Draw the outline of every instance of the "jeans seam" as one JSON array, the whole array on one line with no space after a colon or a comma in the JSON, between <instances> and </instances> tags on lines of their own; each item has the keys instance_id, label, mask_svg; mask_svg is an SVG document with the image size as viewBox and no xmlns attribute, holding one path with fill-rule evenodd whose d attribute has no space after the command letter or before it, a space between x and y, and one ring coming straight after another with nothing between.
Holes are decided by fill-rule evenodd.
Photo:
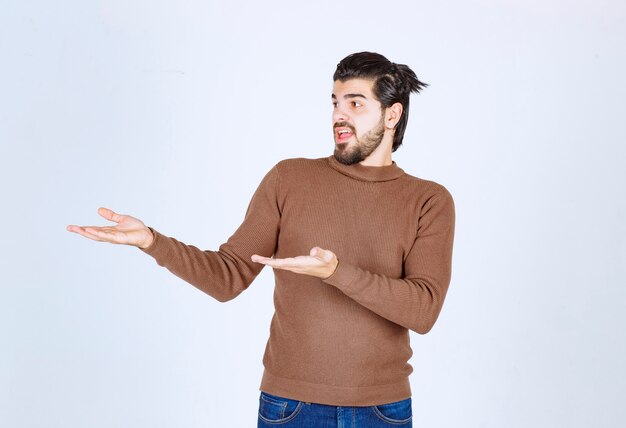
<instances>
[{"instance_id":1,"label":"jeans seam","mask_svg":"<svg viewBox=\"0 0 626 428\"><path fill-rule=\"evenodd\" d=\"M401 420L389 418L384 415L378 410L377 406L371 406L372 409L374 413L377 417L385 422L392 424L399 425L405 424L410 421L411 421L413 416L412 415L405 419Z\"/></svg>"},{"instance_id":2,"label":"jeans seam","mask_svg":"<svg viewBox=\"0 0 626 428\"><path fill-rule=\"evenodd\" d=\"M258 415L260 419L269 424L273 424L277 425L279 424L283 424L290 421L298 415L302 409L303 405L303 401L298 401L296 408L291 415L285 418L284 414L287 404L286 402L280 403L270 397L266 397L262 392L261 395L261 399L266 402L276 405L278 405L282 408L281 413L281 418L276 420L271 420L264 417L259 409Z\"/></svg>"}]
</instances>

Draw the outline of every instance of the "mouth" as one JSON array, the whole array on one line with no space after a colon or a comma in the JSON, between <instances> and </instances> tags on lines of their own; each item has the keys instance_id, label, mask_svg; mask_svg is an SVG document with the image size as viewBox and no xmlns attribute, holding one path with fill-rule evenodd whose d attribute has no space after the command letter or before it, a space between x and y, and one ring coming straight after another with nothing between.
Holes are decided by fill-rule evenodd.
<instances>
[{"instance_id":1,"label":"mouth","mask_svg":"<svg viewBox=\"0 0 626 428\"><path fill-rule=\"evenodd\" d=\"M338 126L334 128L335 140L337 144L345 143L346 142L354 135L354 131L350 127L342 126Z\"/></svg>"}]
</instances>

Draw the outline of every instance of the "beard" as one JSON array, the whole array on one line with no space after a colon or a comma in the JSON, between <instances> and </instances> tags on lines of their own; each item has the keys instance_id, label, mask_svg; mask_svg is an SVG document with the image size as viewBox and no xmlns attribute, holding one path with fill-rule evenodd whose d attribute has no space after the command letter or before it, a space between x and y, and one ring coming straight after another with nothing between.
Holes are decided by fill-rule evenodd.
<instances>
[{"instance_id":1,"label":"beard","mask_svg":"<svg viewBox=\"0 0 626 428\"><path fill-rule=\"evenodd\" d=\"M349 127L353 130L353 135L356 140L356 144L351 145L347 143L336 145L334 152L335 159L341 163L347 165L358 163L366 159L381 143L384 135L384 116L381 114L380 120L377 125L366 133L359 139L354 131L354 129L344 122L337 123L334 127L344 126Z\"/></svg>"}]
</instances>

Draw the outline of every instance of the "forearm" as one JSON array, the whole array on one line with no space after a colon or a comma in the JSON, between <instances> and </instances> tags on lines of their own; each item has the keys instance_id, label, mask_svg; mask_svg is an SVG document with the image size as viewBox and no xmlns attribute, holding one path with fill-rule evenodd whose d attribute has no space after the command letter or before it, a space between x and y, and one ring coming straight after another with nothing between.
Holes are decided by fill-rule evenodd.
<instances>
[{"instance_id":1,"label":"forearm","mask_svg":"<svg viewBox=\"0 0 626 428\"><path fill-rule=\"evenodd\" d=\"M449 283L449 276L440 279L426 278L396 279L364 270L350 264L344 263L340 260L335 273L323 281L337 288L360 304L386 319L421 334L425 334L432 328L440 313Z\"/></svg>"},{"instance_id":2,"label":"forearm","mask_svg":"<svg viewBox=\"0 0 626 428\"><path fill-rule=\"evenodd\" d=\"M405 274L399 279L371 272L349 263L343 262L340 254L336 272L323 281L338 288L345 294L374 312L387 319L421 334L427 333L433 326L439 315L450 283L455 219L454 201L446 189L428 201L423 210L416 238L403 263L402 270Z\"/></svg>"},{"instance_id":3,"label":"forearm","mask_svg":"<svg viewBox=\"0 0 626 428\"><path fill-rule=\"evenodd\" d=\"M149 228L153 232L154 240L148 247L140 249L153 257L159 265L165 267L177 276L218 300L224 302L233 299L248 287L264 266L251 261L252 254L262 254L273 255L276 250L280 220L280 213L276 202L279 176L275 166L265 176L252 197L242 224L226 242L220 246L218 251L202 250L192 245L188 245Z\"/></svg>"},{"instance_id":4,"label":"forearm","mask_svg":"<svg viewBox=\"0 0 626 428\"><path fill-rule=\"evenodd\" d=\"M155 258L157 264L166 268L175 275L221 302L225 302L234 298L247 288L260 271L262 267L246 261L242 256L238 256L229 250L229 243L223 244L218 251L202 250L192 245L185 244L172 237L165 236L152 228L150 228L154 235L154 240L150 246L141 250Z\"/></svg>"}]
</instances>

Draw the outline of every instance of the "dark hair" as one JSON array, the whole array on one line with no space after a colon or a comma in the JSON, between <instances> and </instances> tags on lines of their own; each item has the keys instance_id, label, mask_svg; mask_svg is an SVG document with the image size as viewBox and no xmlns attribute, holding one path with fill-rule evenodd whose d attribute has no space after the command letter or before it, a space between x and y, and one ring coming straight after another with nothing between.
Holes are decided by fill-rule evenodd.
<instances>
[{"instance_id":1,"label":"dark hair","mask_svg":"<svg viewBox=\"0 0 626 428\"><path fill-rule=\"evenodd\" d=\"M418 80L416 74L406 65L393 63L381 54L370 52L360 52L349 55L340 61L333 76L334 81L344 81L356 78L369 79L374 80L373 91L375 96L384 108L389 107L399 101L403 108L402 116L396 126L392 148L393 153L402 143L404 133L408 119L409 105L409 97L412 92L418 92L429 85Z\"/></svg>"}]
</instances>

